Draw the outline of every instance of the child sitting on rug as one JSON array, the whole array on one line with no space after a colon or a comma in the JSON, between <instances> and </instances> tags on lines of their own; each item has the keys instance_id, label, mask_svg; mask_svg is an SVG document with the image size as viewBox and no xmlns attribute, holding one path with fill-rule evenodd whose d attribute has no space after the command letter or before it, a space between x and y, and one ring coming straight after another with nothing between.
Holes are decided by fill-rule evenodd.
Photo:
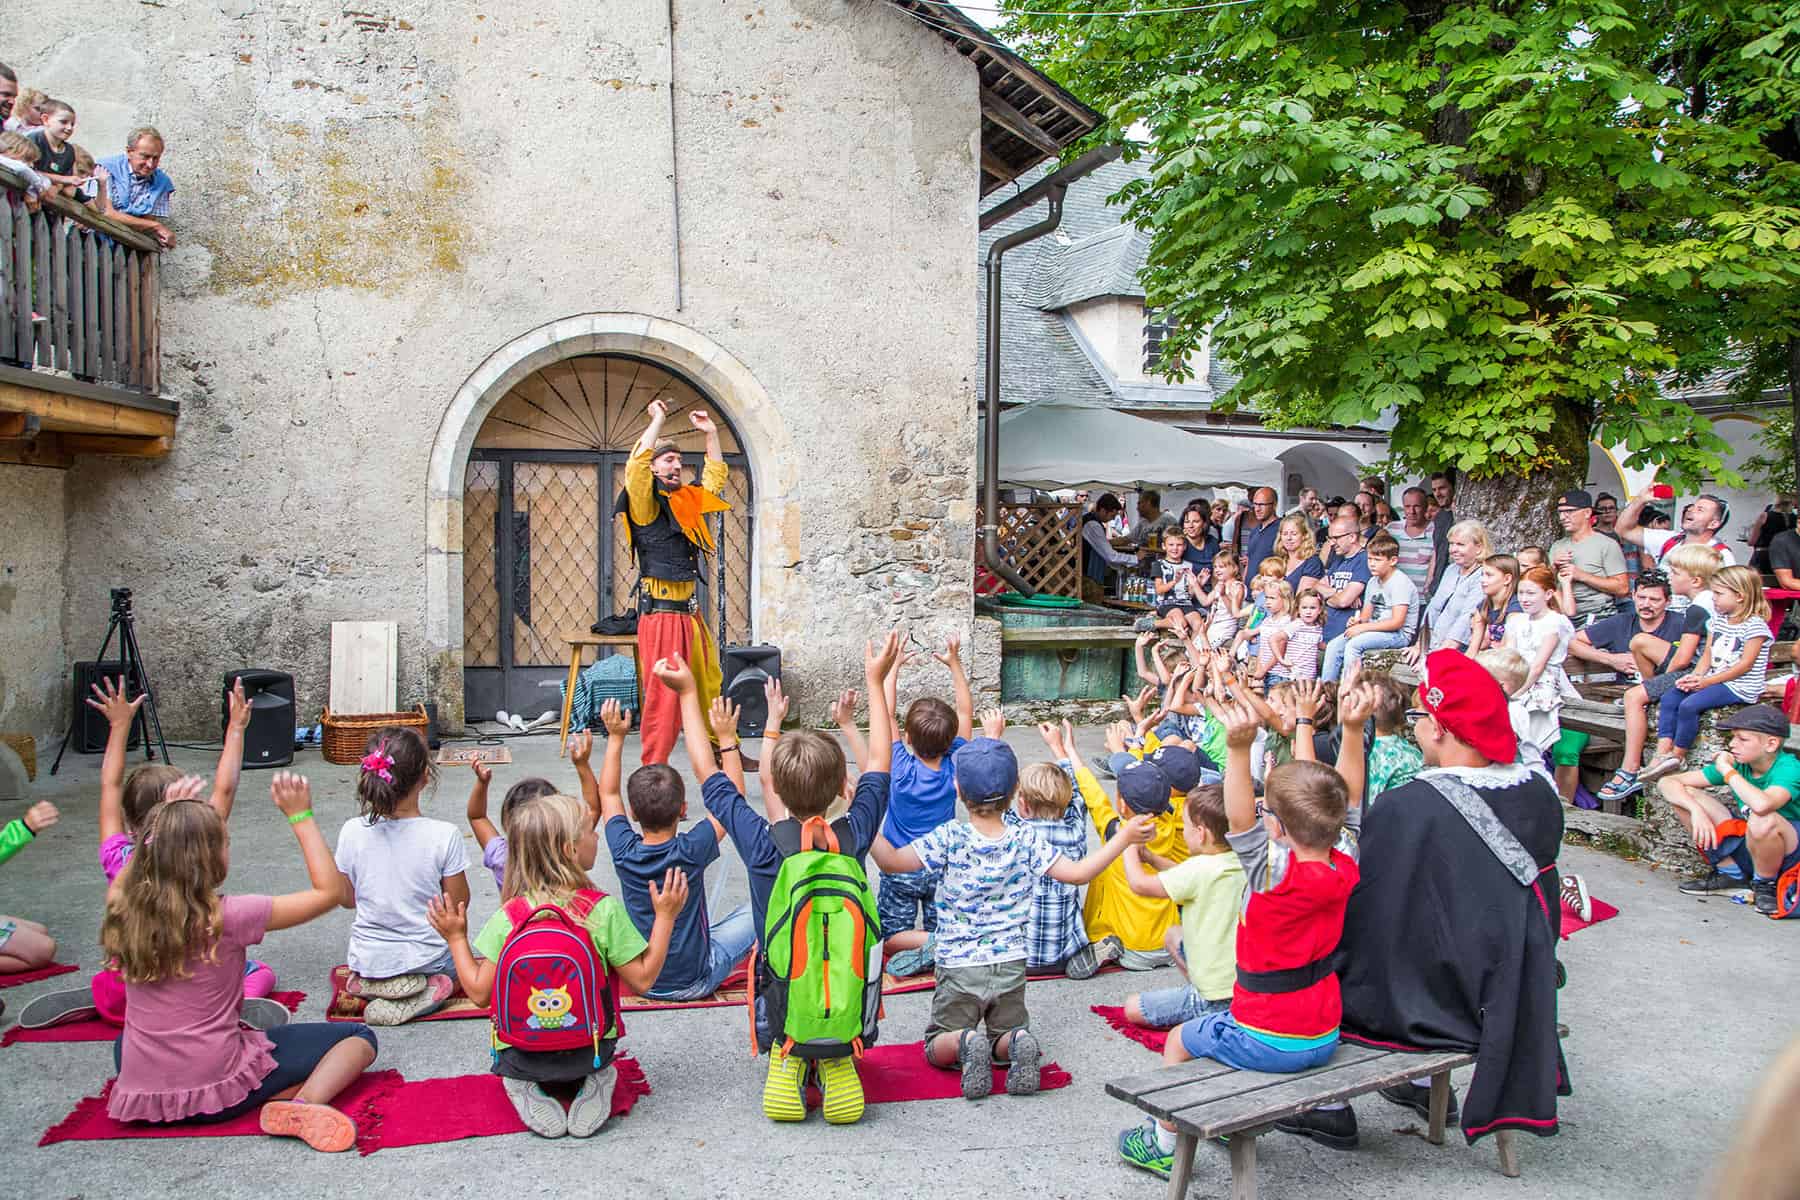
<instances>
[{"instance_id":1,"label":"child sitting on rug","mask_svg":"<svg viewBox=\"0 0 1800 1200\"><path fill-rule=\"evenodd\" d=\"M1129 847L1122 858L1129 885L1137 896L1175 901L1180 913L1180 924L1171 928L1164 942L1172 959L1189 976L1187 984L1130 995L1124 1005L1125 1017L1135 1025L1169 1029L1212 1012L1228 1011L1236 975L1235 930L1246 881L1242 865L1226 841L1227 821L1223 790L1219 785L1200 785L1185 795L1183 834L1191 856L1165 870L1150 870L1139 847Z\"/></svg>"},{"instance_id":2,"label":"child sitting on rug","mask_svg":"<svg viewBox=\"0 0 1800 1200\"><path fill-rule=\"evenodd\" d=\"M742 962L756 939L749 906L744 905L709 923L704 872L718 858L725 827L709 814L684 833L679 827L687 818L684 781L667 763L642 765L624 785L631 812L641 830L633 829L620 794L623 746L631 724L631 714L610 697L601 704L601 721L608 734L599 786L604 835L619 881L620 897L639 935L651 936L657 916L654 903L657 884L672 870L680 871L687 883L688 901L677 915L659 974L642 994L653 999L682 1002L709 999ZM718 753L741 762L737 731L738 707L722 697L713 699L712 725L719 742ZM781 717L771 696L768 730L779 730Z\"/></svg>"},{"instance_id":3,"label":"child sitting on rug","mask_svg":"<svg viewBox=\"0 0 1800 1200\"><path fill-rule=\"evenodd\" d=\"M482 865L492 872L497 887L503 887L508 845L504 830L511 813L523 802L559 791L555 785L542 777L528 777L512 784L502 802L499 830L488 818L488 790L493 772L487 764L477 761L470 764L475 778L467 803L466 814L470 827L482 851ZM592 733L583 729L568 739L569 758L577 773L583 799L590 813L591 827L597 827L601 819L599 788L591 767Z\"/></svg>"},{"instance_id":4,"label":"child sitting on rug","mask_svg":"<svg viewBox=\"0 0 1800 1200\"><path fill-rule=\"evenodd\" d=\"M983 715L983 736L959 750L952 762L957 796L967 808L968 823L948 821L899 850L878 837L870 853L882 870L901 872L930 868L941 872L936 982L925 1040L927 1061L940 1068L960 1067L962 1094L971 1101L991 1094L995 1064L1005 1065L1007 1094L1024 1096L1039 1091L1040 1045L1029 1029L1025 1002L1027 947L1036 879L1047 875L1070 886L1089 883L1131 843L1147 842L1152 832L1151 818L1141 815L1115 827L1103 848L1071 862L1029 825L1005 822L1020 777L1015 753L1001 738L1005 719L994 709ZM1162 777L1155 764L1137 763L1136 772Z\"/></svg>"},{"instance_id":5,"label":"child sitting on rug","mask_svg":"<svg viewBox=\"0 0 1800 1200\"><path fill-rule=\"evenodd\" d=\"M973 695L960 653L960 636L950 635L944 653L931 656L949 670L955 694L955 708L936 698L920 698L908 706L903 723L888 731L893 745L887 815L881 833L897 848L955 817L955 796L950 759L972 734ZM936 926L936 876L928 870L904 875L881 874L877 895L888 972L901 977L928 973L934 964L931 936ZM853 708L840 704L834 712L861 770L868 770L861 736L853 723ZM896 714L899 673L911 656L901 656L883 681L887 713Z\"/></svg>"},{"instance_id":6,"label":"child sitting on rug","mask_svg":"<svg viewBox=\"0 0 1800 1200\"><path fill-rule=\"evenodd\" d=\"M35 971L48 965L55 957L56 943L44 925L18 917L0 915L0 975ZM22 817L13 819L0 829L0 864L16 854L46 829L57 823L59 812L51 802L43 801L31 806ZM0 1001L0 1014L4 1014L4 1004Z\"/></svg>"},{"instance_id":7,"label":"child sitting on rug","mask_svg":"<svg viewBox=\"0 0 1800 1200\"><path fill-rule=\"evenodd\" d=\"M594 891L587 874L596 860L598 842L583 802L561 793L526 801L514 811L509 829L510 859L499 910L481 927L472 944L483 959L474 958L467 933L467 893L432 897L425 911L426 920L447 941L461 988L476 1004L496 1003L496 1023L506 1018L499 1007L509 1000L494 997L497 965L508 942L539 906L555 906L577 920L604 965L613 1020L612 1026L579 1048L533 1051L494 1040L492 1073L498 1075L518 1116L533 1133L546 1137L593 1137L610 1116L616 1073L612 1060L622 1028L617 1016L617 981L641 995L649 990L661 972L677 917L688 899L687 875L673 866L647 888L654 917L648 940L635 928L623 902ZM545 1085L577 1083L566 1109ZM609 743L609 756L623 739L614 736ZM532 1000L555 991L532 992Z\"/></svg>"},{"instance_id":8,"label":"child sitting on rug","mask_svg":"<svg viewBox=\"0 0 1800 1200\"><path fill-rule=\"evenodd\" d=\"M805 729L784 734L766 756L761 774L765 815L753 810L728 774L717 769L690 669L677 660L658 662L653 669L666 685L680 693L685 739L693 770L702 780L702 794L708 812L724 825L747 870L754 926L760 942L767 927L768 901L785 856L777 841L777 826L783 839L807 818L822 817L848 786L845 756L835 737ZM832 824L841 853L860 860L876 837L888 805L893 727L885 680L900 656L900 636L891 632L880 642L865 645L865 680L869 693L869 733L860 776L847 812ZM765 946L752 963L757 1001L752 1018L758 1050L771 1053L763 1098L764 1114L777 1121L804 1118L804 1090L810 1061L774 1045L765 1000L770 979ZM861 1118L864 1106L862 1084L849 1056L815 1061L827 1120L844 1124Z\"/></svg>"},{"instance_id":9,"label":"child sitting on rug","mask_svg":"<svg viewBox=\"0 0 1800 1200\"><path fill-rule=\"evenodd\" d=\"M1002 815L1008 825L1029 825L1053 848L1074 862L1087 853L1086 803L1074 792L1072 764L1076 753L1072 724L1065 719L1060 727L1044 722L1037 728L1052 756L1053 762L1028 764L1020 769L1016 806ZM1094 943L1089 942L1082 919L1080 889L1046 874L1036 879L1027 944L1027 969L1029 974L1060 974L1079 981L1091 977L1122 954L1124 946L1115 935Z\"/></svg>"},{"instance_id":10,"label":"child sitting on rug","mask_svg":"<svg viewBox=\"0 0 1800 1200\"><path fill-rule=\"evenodd\" d=\"M1339 762L1354 772L1355 787L1330 766L1310 761L1291 761L1270 771L1260 805L1254 792L1249 759L1263 718L1240 699L1219 706L1229 745L1224 791L1228 824L1226 839L1243 866L1248 886L1236 927L1236 979L1230 1009L1183 1023L1165 1042L1164 1060L1172 1064L1203 1056L1237 1069L1279 1074L1304 1071L1328 1062L1338 1043L1341 1002L1338 978L1329 962L1341 939L1348 899L1360 876L1355 858L1335 848L1346 828L1353 848L1361 826L1360 798L1363 763L1363 725L1373 704L1365 687L1340 695L1337 706L1343 725ZM1153 1120L1120 1132L1117 1148L1126 1162L1167 1178L1176 1142L1174 1129Z\"/></svg>"},{"instance_id":11,"label":"child sitting on rug","mask_svg":"<svg viewBox=\"0 0 1800 1200\"><path fill-rule=\"evenodd\" d=\"M146 697L127 698L125 678L96 683L85 703L106 717L110 729L101 767L101 794L99 812L99 861L109 886L116 879L140 844L146 815L160 802L171 797L171 787L180 784L189 797L204 793L204 781L164 764L146 764L125 775L129 735ZM91 980L89 987L56 991L35 998L20 1012L21 1027L38 1028L95 1015L114 1025L125 1023L126 988L117 971L105 966ZM223 821L229 820L242 768L244 735L252 713L240 680L229 695L225 737L207 802ZM276 977L267 964L247 959L244 978L245 1018L260 1027L285 1022L289 1013L283 1006L263 1000L275 989Z\"/></svg>"},{"instance_id":12,"label":"child sitting on rug","mask_svg":"<svg viewBox=\"0 0 1800 1200\"><path fill-rule=\"evenodd\" d=\"M219 895L229 865L229 841L223 815L197 798L168 798L155 805L134 827L143 837L109 891L99 940L126 983L125 1029L113 1048L117 1077L107 1098L107 1114L115 1120L161 1123L217 1123L260 1108L260 1129L271 1135L297 1137L318 1151L344 1151L355 1145L356 1127L330 1103L376 1059L377 1041L365 1025L353 1023L289 1024L261 1032L238 1020L247 946L260 942L266 932L300 925L327 913L339 900L339 877L312 814L310 788L302 777L282 771L271 781L271 797L297 837L311 887L287 895Z\"/></svg>"},{"instance_id":13,"label":"child sitting on rug","mask_svg":"<svg viewBox=\"0 0 1800 1200\"><path fill-rule=\"evenodd\" d=\"M390 726L370 735L356 786L360 813L341 827L336 853L342 907L356 909L346 959L350 973L343 987L347 994L368 999L363 1018L371 1025L394 1026L441 1008L455 990L451 949L425 918L427 903L442 893L465 905L468 899L467 858L461 833L450 823L421 815L420 796L434 774L425 740L416 729Z\"/></svg>"}]
</instances>

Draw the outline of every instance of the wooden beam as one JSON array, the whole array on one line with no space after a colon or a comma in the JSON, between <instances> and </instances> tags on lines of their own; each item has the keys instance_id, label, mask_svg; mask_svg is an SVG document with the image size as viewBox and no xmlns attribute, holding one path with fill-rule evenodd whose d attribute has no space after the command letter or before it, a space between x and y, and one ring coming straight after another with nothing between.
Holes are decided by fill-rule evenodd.
<instances>
[{"instance_id":1,"label":"wooden beam","mask_svg":"<svg viewBox=\"0 0 1800 1200\"><path fill-rule=\"evenodd\" d=\"M1004 128L1018 136L1046 154L1055 155L1060 153L1061 147L1055 139L1032 122L1019 110L990 90L984 87L980 94L980 105L982 113Z\"/></svg>"},{"instance_id":2,"label":"wooden beam","mask_svg":"<svg viewBox=\"0 0 1800 1200\"><path fill-rule=\"evenodd\" d=\"M0 440L18 439L30 436L33 431L29 431L30 417L23 412L0 412Z\"/></svg>"},{"instance_id":3,"label":"wooden beam","mask_svg":"<svg viewBox=\"0 0 1800 1200\"><path fill-rule=\"evenodd\" d=\"M982 170L994 180L1004 182L1016 177L1017 173L1010 166L983 146L980 152Z\"/></svg>"},{"instance_id":4,"label":"wooden beam","mask_svg":"<svg viewBox=\"0 0 1800 1200\"><path fill-rule=\"evenodd\" d=\"M165 457L172 449L173 439L169 437L142 437L70 433L58 434L61 445L68 454L139 458Z\"/></svg>"},{"instance_id":5,"label":"wooden beam","mask_svg":"<svg viewBox=\"0 0 1800 1200\"><path fill-rule=\"evenodd\" d=\"M67 469L73 465L73 457L63 449L57 435L43 435L31 441L0 441L0 463L61 469Z\"/></svg>"},{"instance_id":6,"label":"wooden beam","mask_svg":"<svg viewBox=\"0 0 1800 1200\"><path fill-rule=\"evenodd\" d=\"M161 253L161 247L154 237L133 226L93 211L92 207L58 196L46 196L41 199L42 205L122 243L150 253ZM0 167L0 186L7 186L22 192L26 190L26 181L7 168Z\"/></svg>"},{"instance_id":7,"label":"wooden beam","mask_svg":"<svg viewBox=\"0 0 1800 1200\"><path fill-rule=\"evenodd\" d=\"M36 414L45 430L81 433L116 434L156 437L173 437L176 421L175 415L33 388L0 380L0 413Z\"/></svg>"}]
</instances>

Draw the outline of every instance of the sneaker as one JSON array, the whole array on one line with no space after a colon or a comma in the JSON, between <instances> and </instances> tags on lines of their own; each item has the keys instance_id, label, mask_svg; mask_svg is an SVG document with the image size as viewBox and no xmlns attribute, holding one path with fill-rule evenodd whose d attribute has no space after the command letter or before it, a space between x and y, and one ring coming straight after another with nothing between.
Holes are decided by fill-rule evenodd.
<instances>
[{"instance_id":1,"label":"sneaker","mask_svg":"<svg viewBox=\"0 0 1800 1200\"><path fill-rule=\"evenodd\" d=\"M922 975L932 972L935 967L935 939L930 936L922 947L898 952L885 963L886 972L897 977L908 977Z\"/></svg>"},{"instance_id":2,"label":"sneaker","mask_svg":"<svg viewBox=\"0 0 1800 1200\"><path fill-rule=\"evenodd\" d=\"M1153 631L1156 627L1157 617L1152 613L1147 613L1134 622L1133 630L1140 633Z\"/></svg>"},{"instance_id":3,"label":"sneaker","mask_svg":"<svg viewBox=\"0 0 1800 1200\"><path fill-rule=\"evenodd\" d=\"M1683 758L1673 755L1667 755L1658 758L1638 773L1639 784L1651 782L1681 770Z\"/></svg>"},{"instance_id":4,"label":"sneaker","mask_svg":"<svg viewBox=\"0 0 1800 1200\"><path fill-rule=\"evenodd\" d=\"M1752 882L1753 904L1756 911L1766 916L1774 916L1778 908L1777 881L1773 878L1757 878Z\"/></svg>"},{"instance_id":5,"label":"sneaker","mask_svg":"<svg viewBox=\"0 0 1800 1200\"><path fill-rule=\"evenodd\" d=\"M1571 873L1562 876L1561 887L1561 897L1564 904L1584 922L1591 922L1593 918L1591 898L1585 881L1579 875Z\"/></svg>"},{"instance_id":6,"label":"sneaker","mask_svg":"<svg viewBox=\"0 0 1800 1200\"><path fill-rule=\"evenodd\" d=\"M1273 1126L1278 1130L1310 1138L1330 1148L1341 1150L1354 1150L1359 1142L1357 1122L1354 1110L1347 1106L1340 1109L1315 1109L1276 1121Z\"/></svg>"},{"instance_id":7,"label":"sneaker","mask_svg":"<svg viewBox=\"0 0 1800 1200\"><path fill-rule=\"evenodd\" d=\"M1109 935L1097 942L1084 946L1068 959L1064 969L1064 976L1074 980L1086 980L1097 974L1103 967L1118 962L1123 954L1124 948L1121 940L1115 935Z\"/></svg>"},{"instance_id":8,"label":"sneaker","mask_svg":"<svg viewBox=\"0 0 1800 1200\"><path fill-rule=\"evenodd\" d=\"M1605 802L1620 802L1644 790L1644 783L1637 772L1620 769L1616 771L1597 794L1599 799Z\"/></svg>"},{"instance_id":9,"label":"sneaker","mask_svg":"<svg viewBox=\"0 0 1800 1200\"><path fill-rule=\"evenodd\" d=\"M1106 757L1098 755L1090 756L1089 764L1091 770L1098 778L1117 778Z\"/></svg>"},{"instance_id":10,"label":"sneaker","mask_svg":"<svg viewBox=\"0 0 1800 1200\"><path fill-rule=\"evenodd\" d=\"M566 1130L570 1136L580 1138L590 1137L598 1132L609 1118L617 1075L616 1069L610 1065L600 1071L590 1074L584 1079L577 1093L570 1103L566 1115Z\"/></svg>"},{"instance_id":11,"label":"sneaker","mask_svg":"<svg viewBox=\"0 0 1800 1200\"><path fill-rule=\"evenodd\" d=\"M991 1095L993 1067L991 1047L986 1036L975 1030L966 1030L959 1036L958 1059L960 1065L962 1095L967 1100L977 1100Z\"/></svg>"},{"instance_id":12,"label":"sneaker","mask_svg":"<svg viewBox=\"0 0 1800 1200\"><path fill-rule=\"evenodd\" d=\"M1406 1082L1390 1087L1381 1089L1380 1094L1389 1101L1411 1109L1423 1119L1429 1121L1430 1113L1429 1103L1431 1090L1429 1086ZM1446 1123L1455 1123L1459 1116L1459 1107L1456 1094L1453 1088L1450 1092L1446 1113Z\"/></svg>"},{"instance_id":13,"label":"sneaker","mask_svg":"<svg viewBox=\"0 0 1800 1200\"><path fill-rule=\"evenodd\" d=\"M1694 896L1745 892L1751 889L1751 885L1744 880L1715 870L1710 875L1685 881L1678 885L1678 891L1683 894Z\"/></svg>"},{"instance_id":14,"label":"sneaker","mask_svg":"<svg viewBox=\"0 0 1800 1200\"><path fill-rule=\"evenodd\" d=\"M566 1135L569 1131L567 1118L561 1105L538 1084L527 1080L503 1077L504 1091L519 1118L531 1132L547 1138L558 1138Z\"/></svg>"},{"instance_id":15,"label":"sneaker","mask_svg":"<svg viewBox=\"0 0 1800 1200\"><path fill-rule=\"evenodd\" d=\"M818 1060L817 1069L823 1117L830 1124L849 1124L860 1120L864 1113L865 1100L862 1082L852 1057Z\"/></svg>"},{"instance_id":16,"label":"sneaker","mask_svg":"<svg viewBox=\"0 0 1800 1200\"><path fill-rule=\"evenodd\" d=\"M1021 1096L1037 1094L1040 1087L1040 1072L1041 1048L1035 1036L1028 1029L1020 1028L1013 1032L1009 1046L1009 1061L1005 1078L1005 1090L1008 1095Z\"/></svg>"},{"instance_id":17,"label":"sneaker","mask_svg":"<svg viewBox=\"0 0 1800 1200\"><path fill-rule=\"evenodd\" d=\"M773 1121L795 1122L804 1120L806 1115L804 1091L807 1064L804 1060L785 1053L778 1046L770 1051L770 1062L763 1093L763 1113Z\"/></svg>"},{"instance_id":18,"label":"sneaker","mask_svg":"<svg viewBox=\"0 0 1800 1200\"><path fill-rule=\"evenodd\" d=\"M455 990L455 983L446 975L433 975L426 978L425 986L419 993L402 1000L378 999L368 1002L362 1020L368 1025L385 1027L399 1025L427 1014L441 1006Z\"/></svg>"},{"instance_id":19,"label":"sneaker","mask_svg":"<svg viewBox=\"0 0 1800 1200\"><path fill-rule=\"evenodd\" d=\"M317 1151L332 1153L350 1150L356 1143L356 1127L348 1116L330 1105L288 1101L277 1101L264 1104L258 1113L261 1132L274 1136L298 1138Z\"/></svg>"},{"instance_id":20,"label":"sneaker","mask_svg":"<svg viewBox=\"0 0 1800 1200\"><path fill-rule=\"evenodd\" d=\"M18 1025L24 1029L41 1029L93 1018L98 1015L91 990L85 987L52 992L36 997L26 1004L19 1014Z\"/></svg>"},{"instance_id":21,"label":"sneaker","mask_svg":"<svg viewBox=\"0 0 1800 1200\"><path fill-rule=\"evenodd\" d=\"M239 1015L240 1022L256 1030L265 1031L286 1025L291 1015L286 1007L280 1003L267 998L249 998L242 1002Z\"/></svg>"},{"instance_id":22,"label":"sneaker","mask_svg":"<svg viewBox=\"0 0 1800 1200\"><path fill-rule=\"evenodd\" d=\"M424 974L407 974L384 979L367 979L353 972L345 979L344 990L346 994L371 999L400 1000L414 997L425 989L427 978Z\"/></svg>"},{"instance_id":23,"label":"sneaker","mask_svg":"<svg viewBox=\"0 0 1800 1200\"><path fill-rule=\"evenodd\" d=\"M1173 1165L1173 1151L1162 1151L1154 1123L1147 1121L1123 1131L1118 1135L1117 1144L1119 1155L1124 1162L1165 1179L1170 1177Z\"/></svg>"}]
</instances>

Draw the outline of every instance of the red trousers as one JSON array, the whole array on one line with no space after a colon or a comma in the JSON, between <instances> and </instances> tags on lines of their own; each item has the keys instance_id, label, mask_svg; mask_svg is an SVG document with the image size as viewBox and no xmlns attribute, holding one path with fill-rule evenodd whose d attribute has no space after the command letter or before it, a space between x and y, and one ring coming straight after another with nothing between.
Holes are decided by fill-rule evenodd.
<instances>
[{"instance_id":1,"label":"red trousers","mask_svg":"<svg viewBox=\"0 0 1800 1200\"><path fill-rule=\"evenodd\" d=\"M688 663L697 681L703 715L722 688L717 651L702 619L681 612L658 612L640 615L637 630L641 705L640 723L641 761L644 765L665 763L683 730L679 697L652 674L650 669L659 659L678 657Z\"/></svg>"}]
</instances>

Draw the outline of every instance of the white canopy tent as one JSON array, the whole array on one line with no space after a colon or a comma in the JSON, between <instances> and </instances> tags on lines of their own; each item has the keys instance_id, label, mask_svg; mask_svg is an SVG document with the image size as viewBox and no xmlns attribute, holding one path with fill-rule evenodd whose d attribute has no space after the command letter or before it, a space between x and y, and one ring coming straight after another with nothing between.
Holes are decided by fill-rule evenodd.
<instances>
[{"instance_id":1,"label":"white canopy tent","mask_svg":"<svg viewBox=\"0 0 1800 1200\"><path fill-rule=\"evenodd\" d=\"M1088 405L1039 403L1014 409L1000 416L1000 483L1049 491L1066 488L1138 486L1213 488L1233 486L1282 488L1283 464L1222 439L1189 433L1174 427L1107 408Z\"/></svg>"}]
</instances>

